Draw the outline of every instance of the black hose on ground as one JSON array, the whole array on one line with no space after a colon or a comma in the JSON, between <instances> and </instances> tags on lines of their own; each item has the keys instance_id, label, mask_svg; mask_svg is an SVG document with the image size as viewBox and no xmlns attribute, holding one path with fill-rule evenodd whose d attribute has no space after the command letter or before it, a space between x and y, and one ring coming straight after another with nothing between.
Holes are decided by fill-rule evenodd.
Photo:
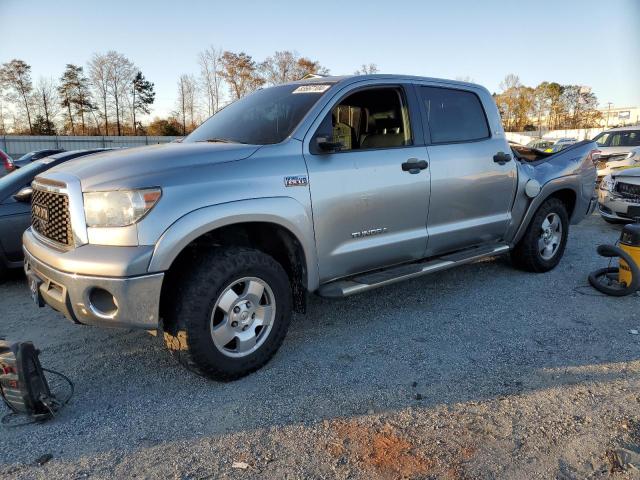
<instances>
[{"instance_id":1,"label":"black hose on ground","mask_svg":"<svg viewBox=\"0 0 640 480\"><path fill-rule=\"evenodd\" d=\"M611 245L600 245L597 249L598 254L604 257L611 258L618 257L623 259L629 267L631 271L632 278L630 285L618 284L614 286L607 285L599 280L603 277L612 278L616 278L619 271L619 267L610 267L599 269L590 273L588 279L590 284L597 290L608 295L622 297L634 293L640 288L640 268L629 254L619 247Z\"/></svg>"}]
</instances>

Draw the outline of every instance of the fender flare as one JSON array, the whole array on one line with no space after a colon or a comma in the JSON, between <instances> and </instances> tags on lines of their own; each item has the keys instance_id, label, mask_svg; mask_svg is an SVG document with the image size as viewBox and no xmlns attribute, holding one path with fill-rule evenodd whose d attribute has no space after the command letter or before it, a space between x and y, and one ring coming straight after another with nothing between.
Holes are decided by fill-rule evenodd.
<instances>
[{"instance_id":1,"label":"fender flare","mask_svg":"<svg viewBox=\"0 0 640 480\"><path fill-rule=\"evenodd\" d=\"M264 222L278 225L287 230L297 239L303 249L307 270L307 287L310 292L316 290L319 285L319 276L317 254L312 220L303 205L291 197L269 197L235 201L204 207L190 212L180 218L167 228L156 243L148 269L150 273L168 270L179 253L194 240L208 232L230 225L251 222Z\"/></svg>"},{"instance_id":2,"label":"fender flare","mask_svg":"<svg viewBox=\"0 0 640 480\"><path fill-rule=\"evenodd\" d=\"M571 190L576 196L576 201L581 192L576 191L576 175L571 175L552 180L546 183L542 188L540 192L531 202L527 209L522 221L511 242L511 245L514 246L521 240L533 217L540 206L543 203L555 193L562 190Z\"/></svg>"}]
</instances>

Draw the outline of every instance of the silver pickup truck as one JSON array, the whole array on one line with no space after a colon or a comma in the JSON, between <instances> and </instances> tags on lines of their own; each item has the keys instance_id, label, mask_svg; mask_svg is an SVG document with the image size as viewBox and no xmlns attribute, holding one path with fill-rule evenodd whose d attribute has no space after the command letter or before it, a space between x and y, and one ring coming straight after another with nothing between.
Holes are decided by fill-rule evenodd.
<instances>
[{"instance_id":1,"label":"silver pickup truck","mask_svg":"<svg viewBox=\"0 0 640 480\"><path fill-rule=\"evenodd\" d=\"M161 330L168 347L187 368L214 379L230 380L254 371L270 359L283 341L293 312L305 312L308 291L327 297L343 297L507 252L518 267L537 273L555 268L564 253L569 228L595 209L594 142L581 142L547 158L525 158L509 148L492 94L478 84L404 76L376 75L370 76L315 78L260 90L225 107L179 143L109 152L58 166L37 177L33 184L32 225L23 236L25 267L33 298L40 305L48 304L77 324Z\"/></svg>"}]
</instances>

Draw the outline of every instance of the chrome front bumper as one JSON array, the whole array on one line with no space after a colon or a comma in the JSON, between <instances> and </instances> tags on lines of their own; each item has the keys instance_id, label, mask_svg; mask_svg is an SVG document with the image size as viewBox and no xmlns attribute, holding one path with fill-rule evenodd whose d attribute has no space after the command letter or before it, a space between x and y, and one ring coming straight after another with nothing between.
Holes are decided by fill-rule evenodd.
<instances>
[{"instance_id":1,"label":"chrome front bumper","mask_svg":"<svg viewBox=\"0 0 640 480\"><path fill-rule=\"evenodd\" d=\"M604 217L616 220L634 220L627 214L629 206L635 206L640 207L640 203L621 196L613 192L604 191L599 189L598 192L598 212Z\"/></svg>"},{"instance_id":2,"label":"chrome front bumper","mask_svg":"<svg viewBox=\"0 0 640 480\"><path fill-rule=\"evenodd\" d=\"M44 302L76 323L106 327L124 327L146 329L158 329L160 296L164 272L130 277L104 277L65 272L47 265L31 254L27 248L23 247L25 259L24 268L28 278L36 277L40 281L38 290Z\"/></svg>"}]
</instances>

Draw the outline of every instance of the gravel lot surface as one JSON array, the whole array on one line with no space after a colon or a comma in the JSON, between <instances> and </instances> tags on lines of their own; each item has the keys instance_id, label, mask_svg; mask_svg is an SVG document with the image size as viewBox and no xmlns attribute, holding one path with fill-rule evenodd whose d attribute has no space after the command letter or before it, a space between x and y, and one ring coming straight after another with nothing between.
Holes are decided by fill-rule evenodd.
<instances>
[{"instance_id":1,"label":"gravel lot surface","mask_svg":"<svg viewBox=\"0 0 640 480\"><path fill-rule=\"evenodd\" d=\"M73 325L51 310L33 307L23 278L19 274L0 287L0 336L33 341L41 348L43 365L67 373L76 383L76 393L68 407L52 423L0 430L0 477L5 478L377 478L640 478L640 336L629 332L640 327L640 296L604 297L587 287L586 274L606 262L594 253L597 243L614 243L620 231L595 216L572 229L564 260L556 270L542 276L513 270L505 258L486 261L343 300L310 299L309 314L296 317L281 350L265 368L242 380L226 384L207 381L183 370L165 352L159 339L138 331L98 329Z\"/></svg>"}]
</instances>

